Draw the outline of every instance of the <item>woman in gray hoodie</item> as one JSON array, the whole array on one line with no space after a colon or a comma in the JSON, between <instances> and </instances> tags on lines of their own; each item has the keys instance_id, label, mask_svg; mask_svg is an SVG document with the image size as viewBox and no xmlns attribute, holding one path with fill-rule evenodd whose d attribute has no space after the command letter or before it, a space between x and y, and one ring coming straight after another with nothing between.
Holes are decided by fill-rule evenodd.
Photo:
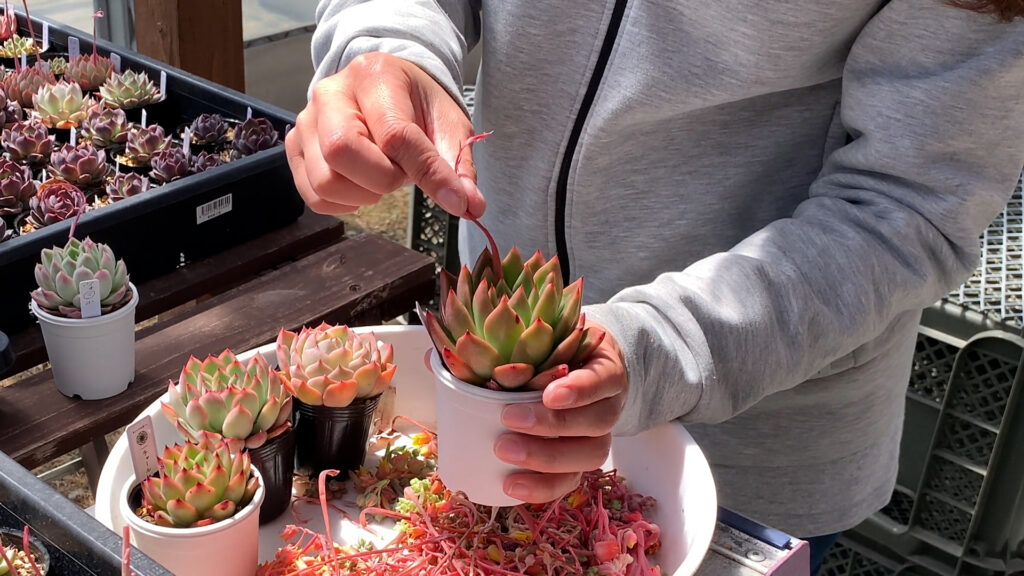
<instances>
[{"instance_id":1,"label":"woman in gray hoodie","mask_svg":"<svg viewBox=\"0 0 1024 576\"><path fill-rule=\"evenodd\" d=\"M631 434L676 418L685 424L711 460L722 506L813 541L816 563L835 536L886 504L895 482L904 400L920 311L967 277L977 263L979 234L1007 201L1024 162L1024 17L1020 0L734 0L602 0L572 3L548 0L321 0L312 50L317 73L286 147L298 188L313 211L349 213L412 181L453 214L480 216L501 245L558 256L564 278L586 277L587 318L610 333L591 364L546 388L543 404L507 410L503 419L513 433L496 443L498 456L536 472L510 477L504 488L512 495L535 502L557 498L606 457L611 433ZM472 123L460 99L462 58L482 37L483 53ZM453 169L457 149L475 129L495 132ZM480 234L463 226L458 236L464 262L484 248Z\"/></svg>"}]
</instances>

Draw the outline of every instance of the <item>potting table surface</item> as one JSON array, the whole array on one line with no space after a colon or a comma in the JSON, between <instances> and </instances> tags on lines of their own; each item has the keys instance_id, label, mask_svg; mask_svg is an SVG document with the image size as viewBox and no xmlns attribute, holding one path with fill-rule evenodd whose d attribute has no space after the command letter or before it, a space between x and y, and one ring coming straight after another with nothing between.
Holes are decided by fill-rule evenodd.
<instances>
[{"instance_id":1,"label":"potting table surface","mask_svg":"<svg viewBox=\"0 0 1024 576\"><path fill-rule=\"evenodd\" d=\"M371 233L346 238L342 221L308 212L295 223L138 286L140 297L135 320L144 325L136 334L136 378L126 391L110 399L89 401L65 397L55 388L49 369L21 379L0 390L0 450L31 470L79 447L91 485L94 489L108 449L103 436L129 423L144 408L166 391L169 379L176 380L188 357L216 354L225 349L246 350L274 340L280 328L294 329L323 322L357 325L378 324L408 312L417 301L429 301L434 289L434 261L429 257ZM17 358L9 376L45 362L46 352L38 325L10 337Z\"/></svg>"}]
</instances>

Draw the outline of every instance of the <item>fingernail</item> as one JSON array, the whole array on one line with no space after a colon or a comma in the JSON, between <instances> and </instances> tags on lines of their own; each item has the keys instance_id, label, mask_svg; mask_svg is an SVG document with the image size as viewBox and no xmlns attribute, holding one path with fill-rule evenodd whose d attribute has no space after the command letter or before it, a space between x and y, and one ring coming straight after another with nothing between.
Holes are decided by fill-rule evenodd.
<instances>
[{"instance_id":1,"label":"fingernail","mask_svg":"<svg viewBox=\"0 0 1024 576\"><path fill-rule=\"evenodd\" d=\"M549 406L553 408L563 408L571 406L575 402L577 395L572 389L565 387L559 387L552 391L550 395Z\"/></svg>"},{"instance_id":2,"label":"fingernail","mask_svg":"<svg viewBox=\"0 0 1024 576\"><path fill-rule=\"evenodd\" d=\"M526 458L526 451L525 447L520 441L510 437L504 437L499 439L495 446L495 454L501 459L507 462L514 463L523 462Z\"/></svg>"},{"instance_id":3,"label":"fingernail","mask_svg":"<svg viewBox=\"0 0 1024 576\"><path fill-rule=\"evenodd\" d=\"M532 407L525 405L509 405L504 408L502 415L503 422L506 426L523 429L533 427L536 423L536 417Z\"/></svg>"},{"instance_id":4,"label":"fingernail","mask_svg":"<svg viewBox=\"0 0 1024 576\"><path fill-rule=\"evenodd\" d=\"M440 190L437 196L437 202L447 211L452 214L459 215L465 214L466 206L466 199L455 190L450 188Z\"/></svg>"},{"instance_id":5,"label":"fingernail","mask_svg":"<svg viewBox=\"0 0 1024 576\"><path fill-rule=\"evenodd\" d=\"M530 494L529 486L522 482L515 482L507 488L506 493L511 497L520 500L525 500L529 498Z\"/></svg>"}]
</instances>

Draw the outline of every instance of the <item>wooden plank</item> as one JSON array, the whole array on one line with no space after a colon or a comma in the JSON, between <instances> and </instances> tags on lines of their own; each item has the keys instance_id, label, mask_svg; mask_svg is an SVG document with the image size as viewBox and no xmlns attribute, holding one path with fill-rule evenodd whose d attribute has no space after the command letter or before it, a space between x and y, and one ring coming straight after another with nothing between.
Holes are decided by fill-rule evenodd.
<instances>
[{"instance_id":1,"label":"wooden plank","mask_svg":"<svg viewBox=\"0 0 1024 576\"><path fill-rule=\"evenodd\" d=\"M123 393L107 400L87 401L65 398L54 389L49 372L37 375L0 390L0 449L30 469L129 423L141 410L165 392L168 380L176 377L190 354L201 356L230 348L239 352L273 341L281 327L293 329L323 321L356 325L379 322L384 314L397 315L411 309L415 302L429 300L434 288L434 260L375 235L369 234L342 241L310 256L280 268L141 332L136 345L137 373L134 383Z\"/></svg>"},{"instance_id":2,"label":"wooden plank","mask_svg":"<svg viewBox=\"0 0 1024 576\"><path fill-rule=\"evenodd\" d=\"M246 282L260 272L306 255L344 239L344 223L336 218L307 211L294 223L205 259L190 264L139 286L140 302L136 311L136 321L140 322L172 309L206 294L218 294ZM17 356L15 364L7 375L13 374L46 361L45 349L39 327L34 325L12 337L12 346Z\"/></svg>"},{"instance_id":3,"label":"wooden plank","mask_svg":"<svg viewBox=\"0 0 1024 576\"><path fill-rule=\"evenodd\" d=\"M135 33L139 52L222 85L244 92L245 86L244 51L242 27L242 0L135 0Z\"/></svg>"}]
</instances>

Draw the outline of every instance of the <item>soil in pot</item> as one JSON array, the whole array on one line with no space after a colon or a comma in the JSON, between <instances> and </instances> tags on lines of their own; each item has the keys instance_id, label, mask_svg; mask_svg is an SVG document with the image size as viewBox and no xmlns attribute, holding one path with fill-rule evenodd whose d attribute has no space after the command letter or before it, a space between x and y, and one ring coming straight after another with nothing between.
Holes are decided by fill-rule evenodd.
<instances>
[{"instance_id":1,"label":"soil in pot","mask_svg":"<svg viewBox=\"0 0 1024 576\"><path fill-rule=\"evenodd\" d=\"M289 427L287 431L269 440L263 445L257 448L248 450L252 463L259 471L264 483L265 497L260 513L260 524L264 524L277 518L289 507L292 498L295 454L295 431Z\"/></svg>"},{"instance_id":2,"label":"soil in pot","mask_svg":"<svg viewBox=\"0 0 1024 576\"><path fill-rule=\"evenodd\" d=\"M293 398L293 419L296 439L295 466L297 474L316 475L326 469L337 469L343 473L358 469L365 461L366 449L374 413L382 396L378 395L370 398L356 399L349 406L339 407L313 406Z\"/></svg>"},{"instance_id":3,"label":"soil in pot","mask_svg":"<svg viewBox=\"0 0 1024 576\"><path fill-rule=\"evenodd\" d=\"M149 162L141 162L125 154L123 150L112 154L111 155L116 167L116 172L131 172L148 177L151 167Z\"/></svg>"},{"instance_id":4,"label":"soil in pot","mask_svg":"<svg viewBox=\"0 0 1024 576\"><path fill-rule=\"evenodd\" d=\"M23 539L22 532L6 528L0 528L0 546L4 546L6 555L14 565L14 571L5 573L4 576L37 576L24 552L22 543ZM49 553L39 540L30 534L29 549L36 564L43 574L49 574L50 560ZM0 566L4 562L0 560Z\"/></svg>"}]
</instances>

